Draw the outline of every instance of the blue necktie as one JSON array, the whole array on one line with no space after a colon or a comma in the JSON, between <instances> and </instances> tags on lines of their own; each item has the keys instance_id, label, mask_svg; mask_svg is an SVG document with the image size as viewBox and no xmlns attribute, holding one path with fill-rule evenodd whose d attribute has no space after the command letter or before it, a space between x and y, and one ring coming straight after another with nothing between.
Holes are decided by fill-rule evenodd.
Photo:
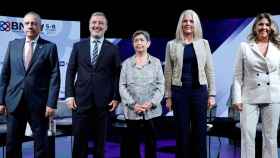
<instances>
[{"instance_id":1,"label":"blue necktie","mask_svg":"<svg viewBox=\"0 0 280 158\"><path fill-rule=\"evenodd\" d=\"M95 63L96 63L98 55L98 42L100 41L96 40L94 41L93 42L93 47L91 55L91 62L93 66Z\"/></svg>"}]
</instances>

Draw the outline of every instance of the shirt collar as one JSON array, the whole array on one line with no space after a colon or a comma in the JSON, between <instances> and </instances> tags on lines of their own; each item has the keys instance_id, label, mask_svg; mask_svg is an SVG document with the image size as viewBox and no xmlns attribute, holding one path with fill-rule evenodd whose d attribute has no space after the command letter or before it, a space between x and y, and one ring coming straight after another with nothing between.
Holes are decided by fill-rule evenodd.
<instances>
[{"instance_id":1,"label":"shirt collar","mask_svg":"<svg viewBox=\"0 0 280 158\"><path fill-rule=\"evenodd\" d=\"M36 44L40 36L38 35L32 40L30 41L34 44L35 42ZM26 36L25 42L26 41L28 41Z\"/></svg>"},{"instance_id":2,"label":"shirt collar","mask_svg":"<svg viewBox=\"0 0 280 158\"><path fill-rule=\"evenodd\" d=\"M104 37L102 37L98 39L94 38L95 37L90 37L90 42L92 43L97 40L99 44L100 43L103 43L104 39Z\"/></svg>"}]
</instances>

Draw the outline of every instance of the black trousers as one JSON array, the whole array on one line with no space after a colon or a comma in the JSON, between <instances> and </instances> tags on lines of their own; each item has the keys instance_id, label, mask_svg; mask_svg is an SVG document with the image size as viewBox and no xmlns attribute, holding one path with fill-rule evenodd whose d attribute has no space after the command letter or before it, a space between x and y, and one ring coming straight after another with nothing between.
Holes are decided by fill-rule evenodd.
<instances>
[{"instance_id":1,"label":"black trousers","mask_svg":"<svg viewBox=\"0 0 280 158\"><path fill-rule=\"evenodd\" d=\"M205 85L194 87L191 85L183 85L182 87L172 86L172 96L174 107L174 113L177 131L176 134L176 144L177 148L176 155L177 158L206 158L207 156L206 136L207 128L206 116L207 114L207 104L208 94L207 89Z\"/></svg>"},{"instance_id":2,"label":"black trousers","mask_svg":"<svg viewBox=\"0 0 280 158\"><path fill-rule=\"evenodd\" d=\"M48 126L48 120L45 116L45 108L39 111L32 111L27 105L24 99L25 98L23 98L20 103L16 110L12 113L8 113L7 120L7 137L6 154L7 158L21 158L22 156L22 144L24 137L27 122L29 122L30 126L32 130L34 141L34 157L37 158L49 158L48 151L48 138L47 134Z\"/></svg>"},{"instance_id":3,"label":"black trousers","mask_svg":"<svg viewBox=\"0 0 280 158\"><path fill-rule=\"evenodd\" d=\"M156 158L156 142L155 137L156 133L154 119L150 119L152 120L126 120L127 124L127 134L128 143L126 152L127 158L141 158L140 151L141 136L144 136L145 152L145 158Z\"/></svg>"},{"instance_id":4,"label":"black trousers","mask_svg":"<svg viewBox=\"0 0 280 158\"><path fill-rule=\"evenodd\" d=\"M92 107L91 109L81 112L73 111L73 127L74 143L72 157L75 158L87 158L88 156L88 143L91 138L93 138L94 144L94 149L93 153L95 158L104 158L104 151L105 143L107 132L107 123L109 115L108 108L102 107L104 108L100 108Z\"/></svg>"}]
</instances>

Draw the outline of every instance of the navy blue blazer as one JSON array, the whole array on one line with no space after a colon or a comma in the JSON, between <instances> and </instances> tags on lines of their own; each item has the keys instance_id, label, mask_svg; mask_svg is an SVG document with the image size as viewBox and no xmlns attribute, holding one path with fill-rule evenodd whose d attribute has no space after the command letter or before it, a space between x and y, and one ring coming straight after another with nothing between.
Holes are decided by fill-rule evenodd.
<instances>
[{"instance_id":1,"label":"navy blue blazer","mask_svg":"<svg viewBox=\"0 0 280 158\"><path fill-rule=\"evenodd\" d=\"M78 107L78 111L83 111L89 108L94 105L98 107L103 107L108 106L109 102L113 99L120 100L118 85L121 66L118 47L106 40L104 40L96 63L94 66L91 64L90 57L90 39L88 38L78 42L74 44L71 56L70 57L68 65L65 86L65 92L66 98L70 97L74 97ZM77 74L76 83L75 78Z\"/></svg>"},{"instance_id":2,"label":"navy blue blazer","mask_svg":"<svg viewBox=\"0 0 280 158\"><path fill-rule=\"evenodd\" d=\"M33 54L29 68L25 70L23 59L23 55L24 49L25 39L15 39L9 43L4 61L0 78L0 105L6 105L8 112L12 112L16 109L24 95L28 108L35 111L40 110L45 110L46 105L53 108L56 108L60 85L60 74L58 57L57 48L55 44L45 40L41 38L39 38L35 49Z\"/></svg>"}]
</instances>

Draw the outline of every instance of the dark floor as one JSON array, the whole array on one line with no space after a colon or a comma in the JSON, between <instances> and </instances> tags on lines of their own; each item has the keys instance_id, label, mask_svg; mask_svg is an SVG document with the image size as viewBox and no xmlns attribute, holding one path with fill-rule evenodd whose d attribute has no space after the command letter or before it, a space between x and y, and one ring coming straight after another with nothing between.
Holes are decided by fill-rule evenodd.
<instances>
[{"instance_id":1,"label":"dark floor","mask_svg":"<svg viewBox=\"0 0 280 158\"><path fill-rule=\"evenodd\" d=\"M239 158L240 156L240 149L238 145L235 149L233 144L229 142L227 138L220 138L220 142L218 138L219 137L211 137L211 151L210 149L211 158L217 158L218 154L220 154L220 158ZM163 140L158 140L157 143L157 148L158 152L157 154L158 158L175 158L174 150L175 144L175 140L170 139L167 139ZM67 136L69 137L60 137L56 138L56 158L71 158L71 137ZM120 152L120 145L117 143L108 141L106 145L106 158L119 158ZM23 144L23 158L33 158L33 142L27 142ZM0 157L3 158L2 154L3 150L0 150ZM143 155L143 145L141 149ZM88 158L92 158L91 154Z\"/></svg>"}]
</instances>

